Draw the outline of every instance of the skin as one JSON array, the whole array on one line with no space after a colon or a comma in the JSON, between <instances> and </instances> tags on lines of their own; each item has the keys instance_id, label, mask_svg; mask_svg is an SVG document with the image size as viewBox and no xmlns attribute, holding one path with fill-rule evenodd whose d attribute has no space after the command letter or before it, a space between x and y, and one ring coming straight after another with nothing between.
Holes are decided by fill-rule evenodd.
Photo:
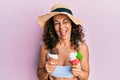
<instances>
[{"instance_id":1,"label":"skin","mask_svg":"<svg viewBox=\"0 0 120 80\"><path fill-rule=\"evenodd\" d=\"M81 66L77 65L72 65L69 61L69 53L72 52L76 52L72 47L70 44L71 29L72 29L71 21L66 15L60 14L53 17L54 24L54 28L58 36L60 41L58 43L56 46L56 48L60 49L59 50L59 58L56 63L49 61L48 62L46 55L47 57L48 50L44 49L47 47L43 44L41 47L40 52L40 62L39 67L41 68L45 68L46 72L48 75L50 79L51 80L88 80L89 72L89 53L87 44L83 42L81 43L79 51L82 53L83 57L82 61L80 62ZM56 78L51 76L50 74L55 70L56 66L57 65L70 66L72 67L71 71L74 76L73 78Z\"/></svg>"}]
</instances>

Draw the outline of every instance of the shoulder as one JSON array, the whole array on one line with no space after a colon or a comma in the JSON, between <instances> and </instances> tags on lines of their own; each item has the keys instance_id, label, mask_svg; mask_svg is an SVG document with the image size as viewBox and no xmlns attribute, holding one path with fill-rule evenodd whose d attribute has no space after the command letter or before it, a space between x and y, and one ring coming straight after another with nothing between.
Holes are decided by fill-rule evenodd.
<instances>
[{"instance_id":1,"label":"shoulder","mask_svg":"<svg viewBox=\"0 0 120 80\"><path fill-rule=\"evenodd\" d=\"M46 49L46 45L44 44L42 44L40 48L40 53L42 54L44 54L42 53L47 54L48 50Z\"/></svg>"},{"instance_id":2,"label":"shoulder","mask_svg":"<svg viewBox=\"0 0 120 80\"><path fill-rule=\"evenodd\" d=\"M87 43L83 42L80 43L80 48L83 49L88 49L88 47Z\"/></svg>"},{"instance_id":3,"label":"shoulder","mask_svg":"<svg viewBox=\"0 0 120 80\"><path fill-rule=\"evenodd\" d=\"M41 45L40 49L44 49L42 50L46 49L46 45L45 44L41 44Z\"/></svg>"},{"instance_id":4,"label":"shoulder","mask_svg":"<svg viewBox=\"0 0 120 80\"><path fill-rule=\"evenodd\" d=\"M88 47L87 43L83 42L81 42L80 45L80 50L79 51L83 54L88 54L89 53L88 48Z\"/></svg>"}]
</instances>

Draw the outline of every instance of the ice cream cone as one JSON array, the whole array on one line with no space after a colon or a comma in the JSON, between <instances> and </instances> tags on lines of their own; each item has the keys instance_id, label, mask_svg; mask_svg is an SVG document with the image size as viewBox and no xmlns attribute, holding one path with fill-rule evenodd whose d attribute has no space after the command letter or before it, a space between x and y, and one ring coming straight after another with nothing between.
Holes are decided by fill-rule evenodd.
<instances>
[{"instance_id":1,"label":"ice cream cone","mask_svg":"<svg viewBox=\"0 0 120 80\"><path fill-rule=\"evenodd\" d=\"M57 59L51 58L50 56L49 60L55 63L57 62Z\"/></svg>"},{"instance_id":2,"label":"ice cream cone","mask_svg":"<svg viewBox=\"0 0 120 80\"><path fill-rule=\"evenodd\" d=\"M53 48L50 52L49 54L48 52L49 60L55 63L57 62L59 54L59 52L57 48Z\"/></svg>"},{"instance_id":3,"label":"ice cream cone","mask_svg":"<svg viewBox=\"0 0 120 80\"><path fill-rule=\"evenodd\" d=\"M80 63L80 61L76 58L77 59L71 60L70 61L72 65L76 65Z\"/></svg>"},{"instance_id":4,"label":"ice cream cone","mask_svg":"<svg viewBox=\"0 0 120 80\"><path fill-rule=\"evenodd\" d=\"M78 57L77 59L77 54L79 53L75 52L71 52L69 56L70 60L70 63L73 65L80 65L80 61Z\"/></svg>"}]
</instances>

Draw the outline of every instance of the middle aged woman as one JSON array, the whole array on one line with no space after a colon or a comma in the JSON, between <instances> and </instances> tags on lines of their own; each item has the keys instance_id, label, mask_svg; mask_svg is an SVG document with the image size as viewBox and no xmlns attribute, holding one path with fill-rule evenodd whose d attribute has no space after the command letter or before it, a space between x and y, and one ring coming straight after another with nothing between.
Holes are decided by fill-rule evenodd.
<instances>
[{"instance_id":1,"label":"middle aged woman","mask_svg":"<svg viewBox=\"0 0 120 80\"><path fill-rule=\"evenodd\" d=\"M89 76L89 54L88 47L83 38L84 38L83 28L81 25L81 21L77 20L71 13L72 13L70 9L64 5L58 4L57 4L52 7L53 10L49 14L43 15L39 17L39 22L41 26L44 30L43 35L43 43L40 49L40 59L37 72L38 76L40 80L49 80L47 79L54 80L87 80ZM79 51L82 56L82 58L79 62L80 65L76 64L72 64L70 61L70 54L73 53L78 53ZM52 52L53 49L57 49L59 53L58 55L58 59L56 59L56 62L50 61L49 58L49 53L53 53ZM65 71L66 69L66 73ZM72 73L72 77L71 75Z\"/></svg>"}]
</instances>

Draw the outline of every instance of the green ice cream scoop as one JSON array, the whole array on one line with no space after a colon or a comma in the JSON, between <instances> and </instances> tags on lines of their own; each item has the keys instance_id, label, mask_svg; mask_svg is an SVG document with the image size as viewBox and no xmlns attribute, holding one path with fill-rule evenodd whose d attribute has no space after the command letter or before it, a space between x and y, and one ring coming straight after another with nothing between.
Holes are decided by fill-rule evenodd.
<instances>
[{"instance_id":1,"label":"green ice cream scoop","mask_svg":"<svg viewBox=\"0 0 120 80\"><path fill-rule=\"evenodd\" d=\"M77 56L76 57L80 60L82 60L83 56L80 52L77 52Z\"/></svg>"}]
</instances>

